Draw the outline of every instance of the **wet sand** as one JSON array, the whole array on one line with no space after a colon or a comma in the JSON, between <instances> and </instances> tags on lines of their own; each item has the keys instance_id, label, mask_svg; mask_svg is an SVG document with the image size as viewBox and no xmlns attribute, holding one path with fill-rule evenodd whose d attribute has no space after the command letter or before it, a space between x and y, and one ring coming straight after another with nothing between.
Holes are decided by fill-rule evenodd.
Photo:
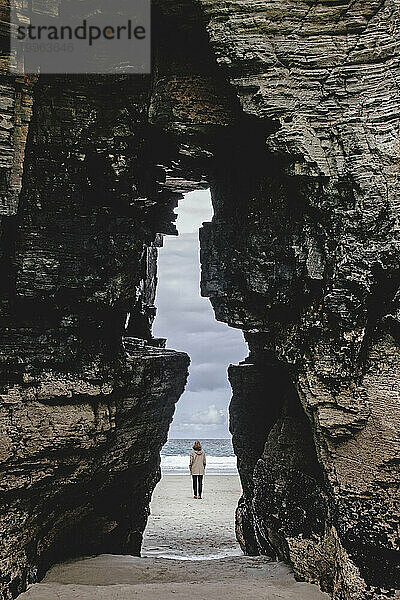
<instances>
[{"instance_id":1,"label":"wet sand","mask_svg":"<svg viewBox=\"0 0 400 600\"><path fill-rule=\"evenodd\" d=\"M31 586L27 592L18 597L22 600L129 600L135 598L150 600L178 599L215 600L226 597L230 600L241 600L245 597L257 600L320 600L330 598L327 594L322 594L317 586L296 582L289 568L284 564L271 561L265 557L243 557L234 537L234 510L240 494L240 485L237 476L210 476L206 478L203 500L193 500L190 477L177 475L164 477L155 490L151 507L152 512L145 535L142 558L126 556L105 555L85 558L56 565L48 573L42 583Z\"/></svg>"},{"instance_id":2,"label":"wet sand","mask_svg":"<svg viewBox=\"0 0 400 600\"><path fill-rule=\"evenodd\" d=\"M214 558L242 554L234 534L234 512L241 493L241 488L238 476L224 476L212 475L204 477L203 496L201 500L194 500L190 475L166 475L155 489L151 505L151 515L145 532L142 556L150 556L184 558Z\"/></svg>"}]
</instances>

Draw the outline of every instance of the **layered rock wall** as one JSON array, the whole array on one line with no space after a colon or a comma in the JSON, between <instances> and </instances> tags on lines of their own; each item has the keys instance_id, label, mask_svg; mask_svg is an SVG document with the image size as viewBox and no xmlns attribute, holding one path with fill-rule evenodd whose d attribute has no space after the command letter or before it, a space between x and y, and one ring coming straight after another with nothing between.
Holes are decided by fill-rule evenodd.
<instances>
[{"instance_id":1,"label":"layered rock wall","mask_svg":"<svg viewBox=\"0 0 400 600\"><path fill-rule=\"evenodd\" d=\"M246 331L251 353L239 383L235 369L231 373L234 390L231 425L245 485L245 494L238 511L239 537L252 528L259 552L274 552L292 562L296 574L318 582L336 598L385 598L385 589L398 587L398 455L399 349L398 326L399 239L398 143L395 132L398 125L398 6L391 2L336 3L246 2L221 4L203 3L210 18L208 29L217 60L236 89L244 111L262 122L267 117L279 126L265 138L263 169L260 154L247 167L237 161L226 176L226 186L213 189L215 214L213 224L203 230L203 293L211 297L218 318ZM310 427L303 430L302 439L312 436L313 458L304 459L293 428L293 412L281 398L282 391L259 386L259 404L283 402L279 418L265 423L265 446L258 456L249 456L241 427L247 399L244 379L249 372L249 386L253 386L253 363L260 372L266 352L288 369L281 386L285 389L287 378L293 383ZM294 528L285 507L298 504L308 523ZM314 477L306 502L296 484L310 476L309 464ZM306 466L292 468L295 453ZM298 429L302 432L304 416L297 412ZM312 496L319 497L321 506L312 507ZM249 181L250 192L244 191L242 181ZM249 471L253 471L253 481L248 485ZM263 368L269 373L270 358Z\"/></svg>"},{"instance_id":2,"label":"layered rock wall","mask_svg":"<svg viewBox=\"0 0 400 600\"><path fill-rule=\"evenodd\" d=\"M237 161L226 177L229 194L221 183L213 191L215 214L213 223L204 227L202 233L203 293L211 297L217 317L245 330L251 352L249 360L230 372L234 395L231 410L231 428L245 492L238 509L239 538L246 550L276 555L291 562L297 576L317 582L337 598L381 598L381 590L398 587L398 470L398 339L393 322L396 298L396 280L392 251L387 265L376 269L376 280L368 297L362 340L347 328L359 326L363 304L360 298L352 319L335 319L324 296L331 295L336 283L328 278L335 272L335 251L319 253L320 244L318 214L312 205L319 196L309 178L289 178L280 163L269 157L275 167L274 176L265 168L260 178L254 171L255 160L250 160L249 171ZM280 367L281 385L272 385L271 360ZM288 382L294 386L290 396L294 396L290 404L286 398ZM243 179L251 182L248 195L241 184ZM322 184L317 184L321 202L325 194ZM353 295L341 309L347 310L357 293ZM319 268L323 259L325 267L322 278ZM254 391L254 372L259 380ZM291 519L297 513L296 527ZM381 268L387 280L382 282Z\"/></svg>"},{"instance_id":3,"label":"layered rock wall","mask_svg":"<svg viewBox=\"0 0 400 600\"><path fill-rule=\"evenodd\" d=\"M90 81L78 78L42 79L34 88L34 110L25 152L23 183L15 216L6 211L2 221L1 361L0 524L2 543L0 561L2 598L15 597L27 584L41 577L50 564L67 556L104 552L139 553L152 491L159 477L159 451L166 438L176 402L184 388L189 357L163 349L164 341L151 338L156 281L157 231L170 228L173 197L163 219L161 210L156 219L151 216L152 201L144 199L157 189L154 165L136 159L144 142L140 132L146 100L146 86L122 81Z\"/></svg>"}]
</instances>

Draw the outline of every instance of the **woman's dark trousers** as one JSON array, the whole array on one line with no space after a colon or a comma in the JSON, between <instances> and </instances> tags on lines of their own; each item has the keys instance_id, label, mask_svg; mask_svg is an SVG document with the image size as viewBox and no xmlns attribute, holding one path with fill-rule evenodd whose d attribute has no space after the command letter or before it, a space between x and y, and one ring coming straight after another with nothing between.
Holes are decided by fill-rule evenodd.
<instances>
[{"instance_id":1,"label":"woman's dark trousers","mask_svg":"<svg viewBox=\"0 0 400 600\"><path fill-rule=\"evenodd\" d=\"M203 475L192 475L194 496L202 496Z\"/></svg>"}]
</instances>

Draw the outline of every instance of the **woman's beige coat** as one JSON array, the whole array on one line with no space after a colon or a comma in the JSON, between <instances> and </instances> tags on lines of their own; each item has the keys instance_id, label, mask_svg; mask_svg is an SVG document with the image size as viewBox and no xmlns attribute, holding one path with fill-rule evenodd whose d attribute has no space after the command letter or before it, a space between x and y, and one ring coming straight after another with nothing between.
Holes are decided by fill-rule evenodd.
<instances>
[{"instance_id":1,"label":"woman's beige coat","mask_svg":"<svg viewBox=\"0 0 400 600\"><path fill-rule=\"evenodd\" d=\"M206 463L206 458L204 450L192 450L190 456L190 461L189 468L192 475L204 475Z\"/></svg>"}]
</instances>

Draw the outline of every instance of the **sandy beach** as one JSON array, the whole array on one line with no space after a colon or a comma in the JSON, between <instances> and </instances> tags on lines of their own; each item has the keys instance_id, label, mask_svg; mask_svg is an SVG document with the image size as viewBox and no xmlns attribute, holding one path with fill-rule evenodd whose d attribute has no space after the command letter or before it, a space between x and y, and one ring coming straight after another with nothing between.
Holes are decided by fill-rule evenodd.
<instances>
[{"instance_id":1,"label":"sandy beach","mask_svg":"<svg viewBox=\"0 0 400 600\"><path fill-rule=\"evenodd\" d=\"M234 533L234 511L241 493L241 489L238 476L206 476L204 480L203 499L195 501L189 475L169 475L164 477L155 490L151 506L151 515L145 532L142 556L151 556L181 558L192 558L199 557L200 559L222 557L242 554Z\"/></svg>"},{"instance_id":2,"label":"sandy beach","mask_svg":"<svg viewBox=\"0 0 400 600\"><path fill-rule=\"evenodd\" d=\"M278 598L290 600L319 600L330 598L327 594L322 594L317 586L296 582L288 566L272 561L265 557L243 557L234 535L234 510L241 492L238 476L206 476L203 500L195 500L192 493L190 476L180 475L164 476L156 488L151 505L151 514L144 538L142 558L127 556L105 555L84 558L56 565L47 574L42 583L31 586L27 592L18 597L22 600L129 600L136 598L147 600L179 599L212 600L227 597L231 600L241 600L245 597L257 600L274 600Z\"/></svg>"}]
</instances>

